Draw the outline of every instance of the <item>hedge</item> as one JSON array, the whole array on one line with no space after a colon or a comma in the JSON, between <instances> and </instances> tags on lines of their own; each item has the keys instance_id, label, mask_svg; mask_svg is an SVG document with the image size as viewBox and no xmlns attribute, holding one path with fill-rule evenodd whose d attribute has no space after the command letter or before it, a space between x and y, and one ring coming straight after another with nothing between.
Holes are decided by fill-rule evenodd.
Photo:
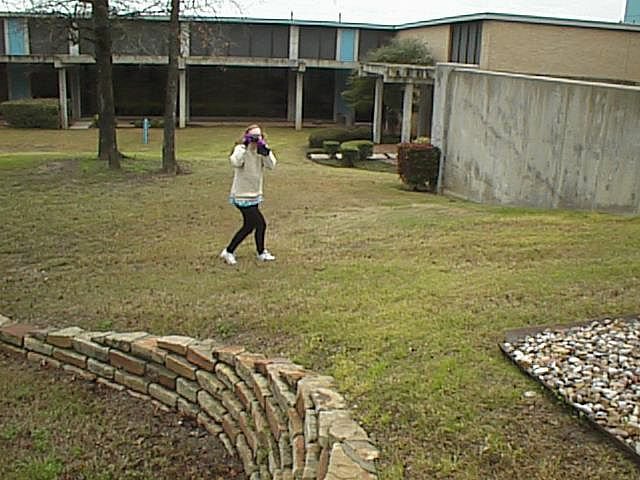
<instances>
[{"instance_id":1,"label":"hedge","mask_svg":"<svg viewBox=\"0 0 640 480\"><path fill-rule=\"evenodd\" d=\"M406 185L415 190L420 190L435 191L437 187L438 174L440 159L440 149L430 144L402 143L398 145L398 161L397 166L399 176Z\"/></svg>"},{"instance_id":2,"label":"hedge","mask_svg":"<svg viewBox=\"0 0 640 480\"><path fill-rule=\"evenodd\" d=\"M152 118L150 119L149 120L149 127L152 128L164 128L164 119L160 118L160 119L156 118ZM134 127L138 128L142 128L144 119L137 119L130 122Z\"/></svg>"},{"instance_id":3,"label":"hedge","mask_svg":"<svg viewBox=\"0 0 640 480\"><path fill-rule=\"evenodd\" d=\"M0 113L10 126L18 128L44 128L55 129L60 128L60 112L58 99L52 98L42 98L40 99L25 99L6 101L0 104Z\"/></svg>"},{"instance_id":4,"label":"hedge","mask_svg":"<svg viewBox=\"0 0 640 480\"><path fill-rule=\"evenodd\" d=\"M322 146L325 153L329 154L330 158L335 158L337 153L340 149L340 143L336 141L328 140L322 142Z\"/></svg>"},{"instance_id":5,"label":"hedge","mask_svg":"<svg viewBox=\"0 0 640 480\"><path fill-rule=\"evenodd\" d=\"M355 165L355 161L359 159L359 151L357 147L353 146L347 146L345 147L341 147L340 151L341 155L341 165L348 167L352 167Z\"/></svg>"},{"instance_id":6,"label":"hedge","mask_svg":"<svg viewBox=\"0 0 640 480\"><path fill-rule=\"evenodd\" d=\"M323 142L328 140L333 141L337 141L341 143L346 141L372 137L371 127L366 127L342 128L338 127L332 128L319 129L310 134L309 139L309 147L316 148L323 146Z\"/></svg>"},{"instance_id":7,"label":"hedge","mask_svg":"<svg viewBox=\"0 0 640 480\"><path fill-rule=\"evenodd\" d=\"M341 149L352 147L356 148L359 153L359 160L367 160L373 153L373 142L369 140L353 140L344 142L340 145Z\"/></svg>"}]
</instances>

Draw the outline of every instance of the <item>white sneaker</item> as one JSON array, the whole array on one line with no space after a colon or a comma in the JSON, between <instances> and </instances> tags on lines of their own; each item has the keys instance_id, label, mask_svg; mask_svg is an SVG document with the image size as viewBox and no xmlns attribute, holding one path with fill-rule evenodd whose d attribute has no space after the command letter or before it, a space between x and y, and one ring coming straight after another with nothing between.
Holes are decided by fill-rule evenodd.
<instances>
[{"instance_id":1,"label":"white sneaker","mask_svg":"<svg viewBox=\"0 0 640 480\"><path fill-rule=\"evenodd\" d=\"M257 255L257 259L264 262L269 261L274 261L276 258L269 252L265 249L263 252Z\"/></svg>"},{"instance_id":2,"label":"white sneaker","mask_svg":"<svg viewBox=\"0 0 640 480\"><path fill-rule=\"evenodd\" d=\"M237 264L236 256L232 253L228 252L226 248L219 255L226 263L230 265L234 265Z\"/></svg>"}]
</instances>

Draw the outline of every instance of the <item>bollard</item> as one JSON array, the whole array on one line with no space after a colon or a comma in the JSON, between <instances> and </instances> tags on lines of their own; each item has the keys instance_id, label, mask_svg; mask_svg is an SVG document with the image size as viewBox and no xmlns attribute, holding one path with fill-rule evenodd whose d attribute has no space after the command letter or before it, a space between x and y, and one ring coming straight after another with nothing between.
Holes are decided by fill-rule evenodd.
<instances>
[{"instance_id":1,"label":"bollard","mask_svg":"<svg viewBox=\"0 0 640 480\"><path fill-rule=\"evenodd\" d=\"M148 118L144 118L143 121L143 144L148 144L149 138L149 134L150 122Z\"/></svg>"}]
</instances>

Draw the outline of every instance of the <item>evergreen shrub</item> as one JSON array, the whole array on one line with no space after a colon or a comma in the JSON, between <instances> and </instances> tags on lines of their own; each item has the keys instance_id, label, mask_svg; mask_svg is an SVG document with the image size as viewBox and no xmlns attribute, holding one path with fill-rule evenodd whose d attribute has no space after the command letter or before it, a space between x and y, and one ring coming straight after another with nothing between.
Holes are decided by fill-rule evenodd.
<instances>
[{"instance_id":1,"label":"evergreen shrub","mask_svg":"<svg viewBox=\"0 0 640 480\"><path fill-rule=\"evenodd\" d=\"M309 147L315 148L322 147L324 141L329 140L336 141L340 143L345 141L366 138L371 138L371 127L337 127L318 129L309 135Z\"/></svg>"},{"instance_id":2,"label":"evergreen shrub","mask_svg":"<svg viewBox=\"0 0 640 480\"><path fill-rule=\"evenodd\" d=\"M373 142L369 140L352 140L344 142L340 145L341 150L347 147L354 147L358 149L359 153L359 160L367 160L373 153Z\"/></svg>"},{"instance_id":3,"label":"evergreen shrub","mask_svg":"<svg viewBox=\"0 0 640 480\"><path fill-rule=\"evenodd\" d=\"M150 119L149 120L149 127L152 128L164 128L164 119L162 118L152 118ZM130 122L137 128L142 128L144 119L137 119Z\"/></svg>"},{"instance_id":4,"label":"evergreen shrub","mask_svg":"<svg viewBox=\"0 0 640 480\"><path fill-rule=\"evenodd\" d=\"M0 103L0 113L11 127L20 128L36 128L55 129L60 128L60 112L58 99L54 98L39 98L37 99L24 99L7 101Z\"/></svg>"},{"instance_id":5,"label":"evergreen shrub","mask_svg":"<svg viewBox=\"0 0 640 480\"><path fill-rule=\"evenodd\" d=\"M440 149L430 144L404 143L400 143L397 148L398 153L397 157L398 161L397 163L398 173L404 184L413 190L430 191L436 191L440 159Z\"/></svg>"},{"instance_id":6,"label":"evergreen shrub","mask_svg":"<svg viewBox=\"0 0 640 480\"><path fill-rule=\"evenodd\" d=\"M348 146L342 147L341 145L340 149L341 157L341 165L348 167L353 167L358 159L360 155L358 147L354 146Z\"/></svg>"},{"instance_id":7,"label":"evergreen shrub","mask_svg":"<svg viewBox=\"0 0 640 480\"><path fill-rule=\"evenodd\" d=\"M325 153L327 153L330 157L331 158L335 158L337 153L340 149L340 142L331 140L327 140L322 142L322 146Z\"/></svg>"}]
</instances>

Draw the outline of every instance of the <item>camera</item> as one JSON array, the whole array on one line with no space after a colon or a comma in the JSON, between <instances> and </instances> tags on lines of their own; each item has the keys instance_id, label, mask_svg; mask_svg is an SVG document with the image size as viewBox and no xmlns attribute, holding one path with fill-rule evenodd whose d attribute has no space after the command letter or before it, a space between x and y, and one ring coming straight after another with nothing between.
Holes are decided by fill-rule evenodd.
<instances>
[{"instance_id":1,"label":"camera","mask_svg":"<svg viewBox=\"0 0 640 480\"><path fill-rule=\"evenodd\" d=\"M250 143L257 143L261 140L261 135L259 134L245 134L243 140L243 142L246 146Z\"/></svg>"},{"instance_id":2,"label":"camera","mask_svg":"<svg viewBox=\"0 0 640 480\"><path fill-rule=\"evenodd\" d=\"M260 155L268 156L270 152L270 148L262 141L259 141L257 145L257 153Z\"/></svg>"}]
</instances>

